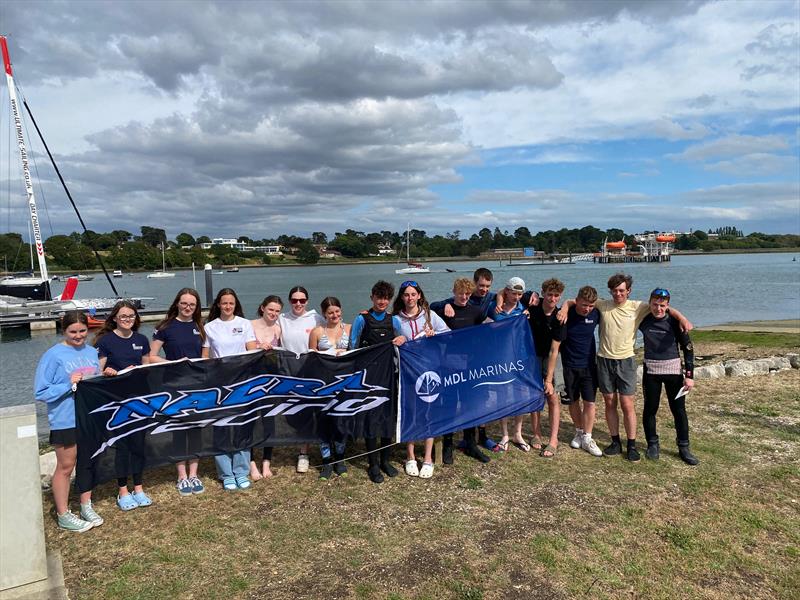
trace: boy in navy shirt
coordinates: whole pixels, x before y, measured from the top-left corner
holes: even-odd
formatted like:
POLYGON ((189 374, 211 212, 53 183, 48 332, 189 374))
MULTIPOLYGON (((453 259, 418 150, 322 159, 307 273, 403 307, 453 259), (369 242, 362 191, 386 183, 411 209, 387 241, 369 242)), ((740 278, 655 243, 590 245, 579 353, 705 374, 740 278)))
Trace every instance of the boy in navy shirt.
POLYGON ((553 381, 558 353, 561 352, 565 392, 561 402, 567 406, 575 427, 576 432, 570 445, 573 449, 582 448, 594 456, 599 457, 603 454, 591 436, 595 420, 595 401, 598 384, 596 361, 595 332, 600 320, 600 313, 594 306, 598 296, 597 292, 592 286, 584 286, 579 291, 573 306, 569 310, 566 324, 557 323, 553 330, 553 337, 548 357, 544 383, 546 394, 554 394, 553 381), (582 397, 583 407, 579 404, 582 397))

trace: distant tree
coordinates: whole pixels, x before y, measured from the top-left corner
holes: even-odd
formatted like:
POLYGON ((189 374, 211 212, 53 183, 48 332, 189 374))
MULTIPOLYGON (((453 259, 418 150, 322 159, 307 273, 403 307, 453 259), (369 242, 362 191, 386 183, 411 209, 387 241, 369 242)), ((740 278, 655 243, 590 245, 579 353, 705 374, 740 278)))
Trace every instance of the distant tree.
POLYGON ((199 244, 210 243, 211 239, 207 236, 201 236, 197 238, 196 237, 195 243, 199 245, 199 244))
POLYGON ((141 241, 153 247, 160 246, 161 242, 166 243, 167 239, 165 230, 163 229, 146 226, 141 226, 141 241))
POLYGON ((298 247, 297 258, 298 262, 305 264, 315 264, 319 261, 320 257, 318 250, 315 248, 309 240, 304 240, 298 247))
POLYGON ((701 230, 695 230, 692 235, 694 235, 697 239, 701 241, 705 241, 708 240, 708 235, 704 232, 701 230))
POLYGON ((115 238, 117 244, 121 244, 127 242, 131 240, 133 236, 130 232, 123 230, 113 230, 110 235, 115 238))
POLYGON ((311 242, 314 244, 318 244, 323 245, 327 243, 327 235, 323 232, 313 232, 311 238, 311 242))
POLYGON ((0 253, 2 262, 0 264, 10 272, 26 270, 30 268, 29 259, 29 245, 23 242, 23 238, 19 233, 10 233, 0 234, 0 253))
POLYGON ((187 246, 194 246, 196 242, 193 236, 187 233, 181 233, 176 236, 176 242, 180 247, 187 246))
POLYGON ((109 234, 100 234, 95 238, 94 243, 94 248, 97 250, 108 250, 117 246, 117 240, 113 235, 109 234))

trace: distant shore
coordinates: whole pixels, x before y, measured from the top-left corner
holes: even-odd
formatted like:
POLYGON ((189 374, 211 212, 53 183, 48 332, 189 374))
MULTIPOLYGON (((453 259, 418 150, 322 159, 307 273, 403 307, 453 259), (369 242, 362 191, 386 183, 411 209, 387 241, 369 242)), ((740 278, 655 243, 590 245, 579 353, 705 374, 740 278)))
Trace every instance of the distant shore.
POLYGON ((728 323, 699 327, 696 329, 699 331, 723 331, 736 332, 759 333, 788 333, 800 334, 800 319, 790 319, 786 320, 764 320, 728 323))

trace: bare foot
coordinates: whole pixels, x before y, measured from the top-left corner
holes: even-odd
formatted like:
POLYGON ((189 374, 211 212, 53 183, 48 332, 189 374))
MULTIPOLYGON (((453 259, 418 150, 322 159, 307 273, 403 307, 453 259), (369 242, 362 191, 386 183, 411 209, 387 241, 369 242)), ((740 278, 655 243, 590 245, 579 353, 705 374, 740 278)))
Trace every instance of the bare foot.
POLYGON ((274 475, 270 468, 270 461, 263 461, 262 470, 263 479, 264 478, 270 478, 274 475))
POLYGON ((259 471, 254 461, 251 461, 250 466, 250 478, 255 481, 262 479, 262 475, 259 471))

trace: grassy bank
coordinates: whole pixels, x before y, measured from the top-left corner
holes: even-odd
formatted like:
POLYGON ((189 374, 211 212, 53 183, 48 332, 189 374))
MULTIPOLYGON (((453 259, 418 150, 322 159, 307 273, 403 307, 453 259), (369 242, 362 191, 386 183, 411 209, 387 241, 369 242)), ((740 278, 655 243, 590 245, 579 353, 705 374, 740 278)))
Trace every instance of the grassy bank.
MULTIPOLYGON (((800 585, 800 373, 795 370, 760 377, 703 381, 689 399, 693 449, 702 461, 698 467, 687 467, 676 457, 671 418, 664 405, 660 413, 662 460, 629 464, 622 459, 596 458, 567 446, 574 432, 567 416, 562 417, 561 447, 554 461, 513 449, 485 466, 459 455, 454 466, 438 468, 430 481, 401 476, 376 487, 367 480, 364 459, 355 459, 349 476, 323 484, 312 474, 294 474, 290 449, 276 451, 277 477, 239 493, 225 493, 212 483, 213 461, 202 461, 209 490, 202 496, 179 499, 172 486, 173 469, 162 469, 146 475, 156 505, 124 514, 115 508, 113 486, 105 485, 96 491, 96 505, 107 523, 85 535, 63 534, 54 525, 50 498, 45 499, 47 545, 62 552, 66 582, 72 598, 160 598, 171 597, 452 599, 549 598, 793 598, 800 585)), ((606 443, 603 407, 599 406, 595 438, 606 443)))

